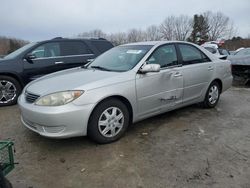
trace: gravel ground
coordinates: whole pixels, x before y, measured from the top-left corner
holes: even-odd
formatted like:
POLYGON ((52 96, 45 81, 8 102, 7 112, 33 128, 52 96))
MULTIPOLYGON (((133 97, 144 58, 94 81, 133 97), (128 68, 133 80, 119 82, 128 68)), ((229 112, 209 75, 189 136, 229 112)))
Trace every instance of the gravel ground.
POLYGON ((68 188, 103 187, 108 188, 115 187, 119 188, 124 187, 133 188, 184 187, 221 187, 234 188, 239 187, 250 188, 250 89, 233 87, 222 95, 218 106, 213 109, 202 109, 198 105, 194 105, 148 119, 131 126, 125 136, 117 142, 106 145, 97 145, 84 137, 61 140, 55 140, 44 138, 28 130, 21 125, 18 106, 0 108, 0 139, 10 139, 14 141, 16 150, 15 157, 18 164, 14 170, 7 177, 12 183, 15 188, 68 188))

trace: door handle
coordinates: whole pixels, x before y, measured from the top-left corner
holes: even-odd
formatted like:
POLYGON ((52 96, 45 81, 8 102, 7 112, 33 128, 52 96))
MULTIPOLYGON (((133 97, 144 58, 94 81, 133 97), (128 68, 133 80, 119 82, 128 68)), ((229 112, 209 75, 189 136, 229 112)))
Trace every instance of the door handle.
POLYGON ((215 68, 213 66, 209 66, 208 69, 209 70, 213 70, 215 68))
POLYGON ((61 61, 58 61, 53 64, 63 64, 65 62, 61 61))
POLYGON ((175 72, 174 75, 174 77, 181 77, 183 75, 179 72, 175 72))

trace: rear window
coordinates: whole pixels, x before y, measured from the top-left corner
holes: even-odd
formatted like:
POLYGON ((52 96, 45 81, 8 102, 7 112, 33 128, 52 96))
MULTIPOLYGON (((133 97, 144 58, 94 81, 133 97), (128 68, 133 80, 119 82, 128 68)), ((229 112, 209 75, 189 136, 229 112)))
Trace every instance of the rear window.
POLYGON ((100 53, 102 53, 112 48, 113 46, 110 42, 106 41, 91 41, 91 42, 97 49, 100 53))

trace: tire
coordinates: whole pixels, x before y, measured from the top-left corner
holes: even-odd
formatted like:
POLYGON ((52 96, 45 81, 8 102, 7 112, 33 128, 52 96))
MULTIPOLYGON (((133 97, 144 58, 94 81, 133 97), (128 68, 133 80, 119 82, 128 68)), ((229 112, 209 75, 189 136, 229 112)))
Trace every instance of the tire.
POLYGON ((7 106, 16 104, 17 102, 18 97, 21 93, 22 89, 20 84, 17 80, 12 77, 3 75, 0 75, 0 107, 3 106, 7 106))
POLYGON ((1 169, 0 171, 0 188, 12 188, 12 186, 10 182, 8 182, 10 181, 6 179, 3 175, 1 169))
POLYGON ((5 178, 5 187, 3 188, 12 188, 12 185, 9 180, 5 178))
POLYGON ((220 93, 221 89, 219 84, 217 84, 219 83, 215 81, 211 83, 206 93, 205 100, 204 98, 203 106, 206 108, 214 108, 217 104, 219 100, 220 96, 220 93))
POLYGON ((129 113, 128 109, 125 104, 120 101, 121 100, 113 99, 109 99, 105 101, 100 103, 94 110, 91 115, 90 118, 88 126, 87 134, 90 139, 100 144, 105 144, 113 142, 121 138, 125 132, 129 124, 129 113))

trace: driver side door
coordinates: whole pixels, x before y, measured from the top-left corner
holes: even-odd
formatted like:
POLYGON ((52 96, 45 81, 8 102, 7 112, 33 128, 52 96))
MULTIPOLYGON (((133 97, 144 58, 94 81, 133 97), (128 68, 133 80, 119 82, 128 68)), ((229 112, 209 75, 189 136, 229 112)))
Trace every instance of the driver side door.
POLYGON ((147 64, 160 64, 161 68, 159 72, 149 73, 144 74, 138 73, 136 76, 136 86, 138 106, 139 118, 142 118, 160 113, 168 110, 181 103, 182 102, 183 88, 183 78, 181 68, 178 63, 176 48, 174 44, 168 44, 159 47, 151 54, 147 61, 147 64))
POLYGON ((24 65, 24 76, 25 74, 27 80, 31 81, 50 73, 61 70, 61 64, 62 60, 61 53, 61 47, 60 42, 48 42, 42 44, 38 46, 30 52, 28 52, 36 58, 29 60, 23 59, 24 65))

